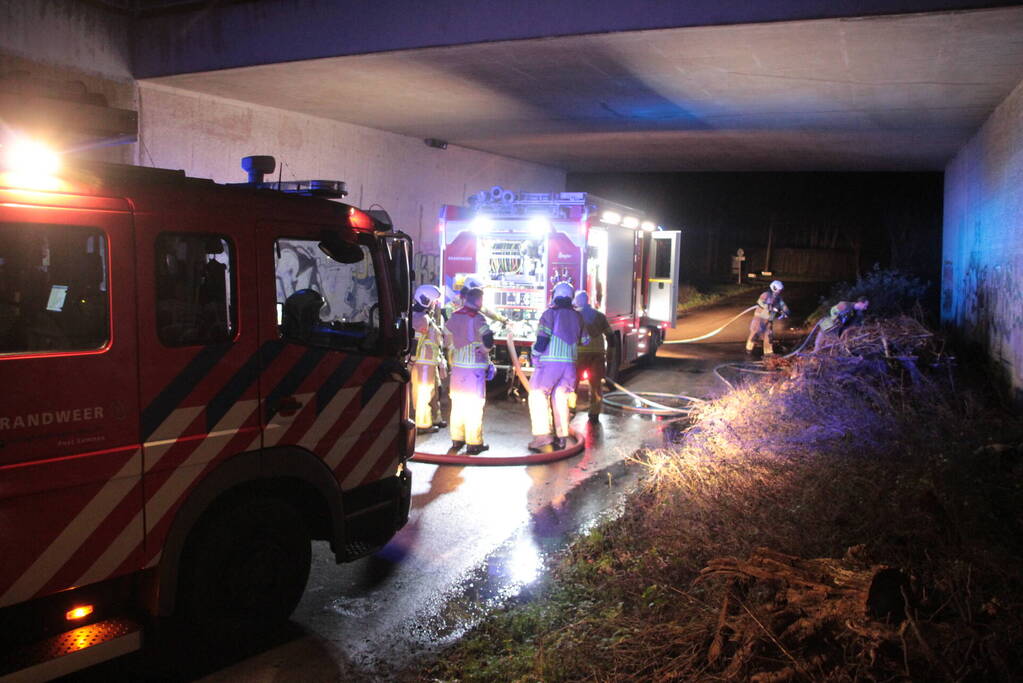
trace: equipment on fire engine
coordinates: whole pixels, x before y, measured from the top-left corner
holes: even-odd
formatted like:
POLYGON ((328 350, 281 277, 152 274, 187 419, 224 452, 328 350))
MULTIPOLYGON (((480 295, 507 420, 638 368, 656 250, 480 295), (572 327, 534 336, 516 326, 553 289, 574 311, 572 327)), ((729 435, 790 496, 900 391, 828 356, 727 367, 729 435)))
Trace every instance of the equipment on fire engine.
POLYGON ((440 411, 437 387, 439 380, 447 375, 446 363, 442 351, 443 332, 438 325, 436 318, 438 303, 442 296, 438 287, 429 284, 419 285, 414 294, 413 299, 412 326, 415 333, 415 343, 412 359, 412 389, 414 400, 416 425, 418 433, 425 434, 434 433, 448 424, 440 419, 440 411))

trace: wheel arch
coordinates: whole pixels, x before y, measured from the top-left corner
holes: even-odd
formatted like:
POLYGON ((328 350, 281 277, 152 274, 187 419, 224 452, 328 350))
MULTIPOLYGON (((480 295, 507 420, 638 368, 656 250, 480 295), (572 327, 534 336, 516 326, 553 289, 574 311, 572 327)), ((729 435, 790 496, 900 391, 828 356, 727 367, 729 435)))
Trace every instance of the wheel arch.
POLYGON ((190 535, 219 509, 242 497, 271 494, 282 498, 296 506, 308 524, 312 538, 329 540, 335 550, 344 544, 344 513, 340 486, 330 470, 322 460, 306 450, 295 447, 281 447, 235 455, 222 463, 204 477, 193 489, 176 513, 164 543, 156 573, 156 614, 166 617, 174 612, 178 596, 178 578, 190 535))

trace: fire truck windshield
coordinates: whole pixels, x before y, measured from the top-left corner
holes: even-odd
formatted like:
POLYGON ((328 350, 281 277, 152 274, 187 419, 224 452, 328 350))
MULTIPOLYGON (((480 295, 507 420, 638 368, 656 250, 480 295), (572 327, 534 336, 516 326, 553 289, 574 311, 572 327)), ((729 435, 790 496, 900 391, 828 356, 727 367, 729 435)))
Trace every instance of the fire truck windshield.
POLYGON ((341 349, 365 351, 372 349, 380 338, 380 310, 376 276, 369 248, 361 244, 362 259, 354 263, 341 263, 329 257, 314 240, 284 238, 276 240, 275 267, 280 336, 302 344, 341 349))

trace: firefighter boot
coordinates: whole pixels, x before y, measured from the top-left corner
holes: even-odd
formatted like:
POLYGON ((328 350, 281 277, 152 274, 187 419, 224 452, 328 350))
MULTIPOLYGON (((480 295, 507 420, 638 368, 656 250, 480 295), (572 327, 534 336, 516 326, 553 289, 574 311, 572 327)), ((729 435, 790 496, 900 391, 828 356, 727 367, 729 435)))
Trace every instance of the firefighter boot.
POLYGON ((551 437, 548 435, 546 436, 536 436, 528 443, 528 448, 531 452, 540 453, 548 453, 554 450, 551 437))
POLYGON ((448 451, 449 454, 454 454, 458 452, 461 448, 465 446, 465 441, 453 440, 451 446, 448 451))
POLYGON ((477 455, 489 450, 489 445, 485 443, 480 444, 475 444, 469 445, 466 449, 467 455, 477 455))
POLYGON ((765 336, 764 341, 764 356, 770 356, 774 354, 772 341, 770 337, 765 336))

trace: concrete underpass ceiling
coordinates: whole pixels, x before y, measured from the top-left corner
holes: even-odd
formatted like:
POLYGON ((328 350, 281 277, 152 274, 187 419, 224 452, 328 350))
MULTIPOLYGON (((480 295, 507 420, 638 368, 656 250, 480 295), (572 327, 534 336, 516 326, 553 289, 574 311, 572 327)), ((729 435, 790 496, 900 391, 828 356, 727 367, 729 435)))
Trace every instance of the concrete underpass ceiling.
POLYGON ((1023 7, 975 11, 651 30, 430 48, 272 64, 148 79, 154 83, 285 109, 422 138, 438 138, 457 145, 576 171, 873 170, 940 170, 1023 77, 1023 7))

